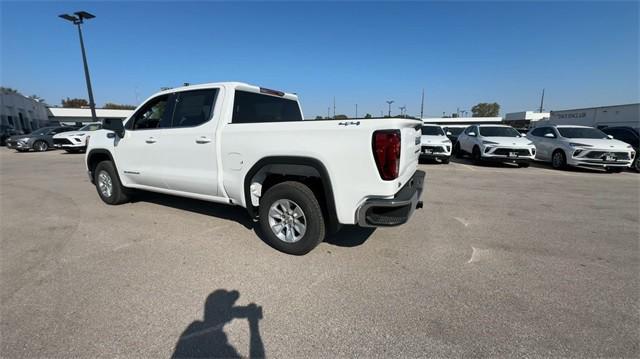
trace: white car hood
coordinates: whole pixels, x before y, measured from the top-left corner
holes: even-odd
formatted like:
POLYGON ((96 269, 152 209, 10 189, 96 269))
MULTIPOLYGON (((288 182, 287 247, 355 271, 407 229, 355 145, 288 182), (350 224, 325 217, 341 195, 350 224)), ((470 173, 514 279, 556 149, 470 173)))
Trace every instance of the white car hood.
POLYGON ((482 141, 488 141, 495 142, 500 145, 507 146, 529 146, 532 141, 525 137, 482 137, 482 141))
POLYGON ((54 135, 53 138, 68 138, 80 136, 84 134, 86 134, 91 131, 72 131, 68 132, 64 132, 59 134, 54 135))
POLYGON ((618 140, 612 139, 596 139, 574 138, 565 138, 566 141, 572 143, 577 143, 582 144, 589 145, 594 148, 601 149, 629 150, 627 149, 628 144, 618 140))
POLYGON ((423 145, 427 145, 427 144, 431 145, 438 144, 443 144, 450 143, 450 142, 447 136, 424 135, 423 135, 421 137, 421 144, 423 145))

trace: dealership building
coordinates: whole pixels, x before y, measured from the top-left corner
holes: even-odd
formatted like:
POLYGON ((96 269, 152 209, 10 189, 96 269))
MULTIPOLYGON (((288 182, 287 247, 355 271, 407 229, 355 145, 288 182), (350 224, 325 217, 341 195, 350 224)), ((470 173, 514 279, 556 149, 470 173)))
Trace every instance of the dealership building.
MULTIPOLYGON (((53 125, 81 125, 86 123, 93 122, 90 108, 68 108, 48 107, 43 103, 16 92, 3 90, 0 94, 0 124, 4 127, 11 127, 18 131, 25 133, 29 133, 38 128, 53 125)), ((134 110, 104 109, 96 109, 97 122, 106 119, 124 119, 130 116, 134 110)))
POLYGON ((505 117, 503 122, 507 125, 509 125, 515 128, 524 129, 534 127, 536 122, 543 120, 548 120, 550 116, 550 112, 548 112, 520 111, 522 112, 507 113, 505 117))

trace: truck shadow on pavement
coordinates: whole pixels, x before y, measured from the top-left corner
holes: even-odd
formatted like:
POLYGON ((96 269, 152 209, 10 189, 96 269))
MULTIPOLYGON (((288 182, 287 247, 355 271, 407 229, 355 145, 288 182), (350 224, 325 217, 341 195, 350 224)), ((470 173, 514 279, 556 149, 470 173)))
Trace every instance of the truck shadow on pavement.
MULTIPOLYGON (((249 230, 253 230, 262 241, 268 244, 260 228, 259 224, 252 221, 248 215, 246 209, 238 206, 232 206, 193 199, 144 191, 136 191, 131 200, 131 203, 142 202, 146 202, 215 217, 230 220, 239 223, 249 230)), ((324 242, 334 245, 344 247, 354 247, 363 244, 371 235, 375 229, 373 228, 365 228, 354 226, 343 226, 339 232, 327 236, 324 242)))
POLYGON ((249 353, 249 358, 265 358, 265 352, 259 328, 259 321, 263 318, 262 307, 252 303, 246 306, 234 306, 240 295, 236 290, 228 291, 224 289, 219 289, 208 295, 205 303, 203 320, 197 320, 188 325, 177 341, 171 358, 240 358, 241 356, 229 342, 227 336, 223 330, 224 326, 235 319, 244 319, 248 321, 250 338, 249 353))
POLYGON ((245 209, 238 206, 231 206, 224 204, 213 203, 201 200, 156 193, 144 191, 136 191, 131 200, 132 203, 141 202, 147 202, 182 210, 189 211, 205 215, 231 220, 242 224, 246 229, 254 229, 254 224, 249 218, 245 209))

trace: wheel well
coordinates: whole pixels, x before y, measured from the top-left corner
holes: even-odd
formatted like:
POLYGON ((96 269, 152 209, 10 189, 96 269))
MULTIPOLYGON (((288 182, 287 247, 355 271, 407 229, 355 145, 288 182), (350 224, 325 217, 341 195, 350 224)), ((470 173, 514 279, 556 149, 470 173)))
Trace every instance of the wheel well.
POLYGON ((321 206, 323 213, 328 220, 329 230, 337 230, 338 224, 333 195, 330 179, 326 170, 320 162, 314 159, 298 157, 277 157, 275 158, 268 158, 258 161, 247 174, 244 187, 246 207, 249 213, 252 218, 257 218, 258 211, 252 199, 256 199, 251 190, 251 186, 255 184, 260 184, 258 200, 269 189, 275 185, 287 181, 294 181, 302 183, 311 189, 321 206))
POLYGON ((566 154, 564 150, 561 148, 557 148, 551 153, 554 154, 557 152, 558 152, 562 153, 563 157, 564 155, 566 159, 566 154))
POLYGON ((93 173, 96 167, 100 162, 105 161, 109 161, 112 159, 111 158, 108 154, 99 152, 97 153, 93 153, 89 155, 87 162, 87 166, 89 170, 89 171, 93 173))

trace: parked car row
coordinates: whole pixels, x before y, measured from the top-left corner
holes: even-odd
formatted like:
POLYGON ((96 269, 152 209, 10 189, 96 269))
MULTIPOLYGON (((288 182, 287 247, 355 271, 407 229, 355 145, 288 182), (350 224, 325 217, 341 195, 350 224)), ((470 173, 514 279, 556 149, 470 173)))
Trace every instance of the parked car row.
POLYGON ((6 146, 19 152, 35 151, 39 152, 43 152, 53 148, 64 149, 68 152, 85 152, 87 145, 87 141, 90 132, 100 129, 102 125, 99 123, 91 123, 82 127, 76 126, 55 126, 39 128, 28 134, 22 134, 14 135, 6 139, 6 146))
POLYGON ((536 160, 550 163, 555 169, 562 169, 569 166, 605 169, 610 172, 618 172, 630 167, 640 173, 640 165, 637 154, 640 146, 638 130, 628 127, 615 127, 600 129, 584 126, 560 125, 547 124, 530 130, 526 133, 522 133, 507 125, 483 124, 467 126, 463 131, 460 127, 443 127, 425 123, 422 128, 421 149, 421 158, 434 159, 447 164, 452 154, 459 158, 469 156, 475 161, 490 161, 516 164, 520 167, 528 167, 531 161, 536 160))

